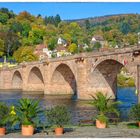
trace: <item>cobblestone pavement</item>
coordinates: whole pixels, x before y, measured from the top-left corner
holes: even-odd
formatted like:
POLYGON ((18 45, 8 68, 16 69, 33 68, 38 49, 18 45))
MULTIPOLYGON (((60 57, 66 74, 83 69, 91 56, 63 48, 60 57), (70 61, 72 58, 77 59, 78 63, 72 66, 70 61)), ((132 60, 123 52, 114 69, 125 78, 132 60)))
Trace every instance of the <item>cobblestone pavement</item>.
MULTIPOLYGON (((65 135, 59 136, 55 136, 53 132, 51 130, 48 134, 44 133, 37 133, 32 136, 32 138, 58 138, 56 137, 65 138, 83 138, 112 138, 116 137, 120 138, 124 137, 122 138, 140 138, 140 129, 138 128, 128 128, 124 125, 113 125, 115 126, 111 125, 113 126, 109 126, 109 128, 102 129, 98 129, 94 126, 75 127, 67 130, 69 130, 70 131, 63 134, 65 135)), ((9 133, 2 137, 7 138, 15 138, 19 137, 21 138, 23 137, 20 132, 16 132, 18 133, 9 133)))

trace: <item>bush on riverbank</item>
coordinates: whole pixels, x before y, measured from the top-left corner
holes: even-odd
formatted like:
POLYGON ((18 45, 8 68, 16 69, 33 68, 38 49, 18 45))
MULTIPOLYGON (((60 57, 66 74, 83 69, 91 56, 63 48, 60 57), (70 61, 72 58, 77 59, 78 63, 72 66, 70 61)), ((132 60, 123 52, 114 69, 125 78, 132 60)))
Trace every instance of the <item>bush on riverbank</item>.
POLYGON ((118 74, 117 79, 117 86, 122 87, 135 87, 135 85, 134 78, 130 77, 127 77, 122 74, 118 74))

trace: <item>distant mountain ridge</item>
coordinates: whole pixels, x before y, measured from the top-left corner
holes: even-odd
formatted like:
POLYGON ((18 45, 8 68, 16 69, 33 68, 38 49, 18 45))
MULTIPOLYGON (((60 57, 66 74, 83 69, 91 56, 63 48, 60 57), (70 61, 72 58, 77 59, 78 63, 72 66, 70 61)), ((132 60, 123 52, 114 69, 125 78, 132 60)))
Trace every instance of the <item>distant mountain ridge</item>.
POLYGON ((115 18, 119 17, 134 16, 140 16, 140 14, 134 13, 131 13, 127 14, 117 14, 107 15, 101 16, 91 17, 79 19, 65 20, 63 21, 68 22, 76 22, 80 24, 81 25, 83 25, 84 24, 86 20, 90 20, 89 21, 91 24, 100 23, 110 19, 114 17, 117 17, 115 18))

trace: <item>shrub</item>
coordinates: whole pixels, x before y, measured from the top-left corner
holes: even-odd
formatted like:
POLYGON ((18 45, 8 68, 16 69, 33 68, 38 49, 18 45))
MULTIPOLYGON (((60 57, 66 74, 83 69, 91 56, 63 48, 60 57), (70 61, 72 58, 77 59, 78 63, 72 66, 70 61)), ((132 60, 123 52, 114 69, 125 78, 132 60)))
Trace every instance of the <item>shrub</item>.
POLYGON ((133 120, 140 121, 140 104, 137 104, 133 106, 132 107, 130 110, 129 114, 129 118, 133 120))
POLYGON ((59 127, 63 127, 65 125, 69 124, 70 120, 70 115, 66 107, 64 106, 56 106, 52 108, 48 110, 47 109, 46 117, 47 115, 47 119, 49 123, 49 124, 59 127))

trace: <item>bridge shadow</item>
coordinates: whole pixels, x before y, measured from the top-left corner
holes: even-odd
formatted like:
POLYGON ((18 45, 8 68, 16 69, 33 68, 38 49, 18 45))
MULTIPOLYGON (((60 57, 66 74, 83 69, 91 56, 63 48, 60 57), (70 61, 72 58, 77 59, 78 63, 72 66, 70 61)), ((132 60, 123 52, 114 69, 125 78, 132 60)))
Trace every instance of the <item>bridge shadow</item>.
MULTIPOLYGON (((60 80, 61 81, 63 78, 64 80, 64 84, 68 83, 69 87, 70 86, 72 94, 73 94, 72 99, 75 100, 77 99, 77 85, 75 76, 72 71, 69 67, 70 66, 68 66, 65 64, 60 64, 56 69, 53 75, 53 77, 56 71, 57 73, 58 71, 59 75, 58 85, 60 80)), ((55 78, 54 76, 53 78, 55 78)))

